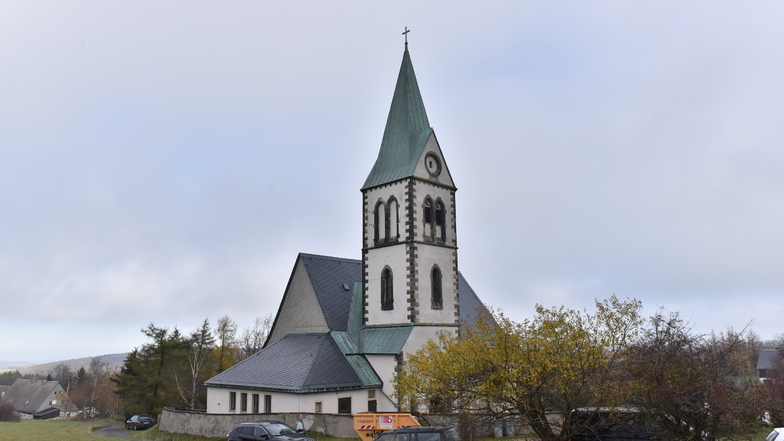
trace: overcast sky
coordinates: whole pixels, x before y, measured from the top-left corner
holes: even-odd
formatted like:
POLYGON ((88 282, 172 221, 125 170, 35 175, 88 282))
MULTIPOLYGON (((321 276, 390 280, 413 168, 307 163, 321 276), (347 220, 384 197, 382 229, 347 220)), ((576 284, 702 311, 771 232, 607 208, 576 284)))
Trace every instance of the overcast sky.
POLYGON ((403 51, 403 28, 410 27, 409 48, 427 111, 457 187, 459 268, 483 301, 519 321, 531 316, 535 304, 583 309, 613 294, 641 300, 648 316, 661 306, 691 321, 699 332, 739 330, 748 325, 764 340, 784 334, 784 56, 784 2, 700 1, 347 1, 343 2, 59 1, 0 2, 0 360, 41 362, 129 351, 146 341, 140 330, 149 323, 190 332, 204 320, 229 315, 242 328, 277 309, 298 252, 361 258, 361 187, 377 155, 403 51))

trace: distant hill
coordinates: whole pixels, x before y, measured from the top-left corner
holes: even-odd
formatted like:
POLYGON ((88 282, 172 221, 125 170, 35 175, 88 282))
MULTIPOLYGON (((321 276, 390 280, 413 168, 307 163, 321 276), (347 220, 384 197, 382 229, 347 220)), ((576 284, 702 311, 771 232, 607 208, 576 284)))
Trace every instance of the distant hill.
MULTIPOLYGON (((20 373, 24 375, 31 374, 40 374, 45 375, 53 371, 54 367, 60 364, 64 364, 67 365, 75 372, 81 368, 88 369, 90 363, 93 357, 86 357, 74 359, 47 363, 30 366, 20 367, 18 369, 20 373)), ((100 359, 108 364, 111 369, 119 369, 124 363, 128 353, 121 353, 119 354, 111 354, 98 356, 100 359)))

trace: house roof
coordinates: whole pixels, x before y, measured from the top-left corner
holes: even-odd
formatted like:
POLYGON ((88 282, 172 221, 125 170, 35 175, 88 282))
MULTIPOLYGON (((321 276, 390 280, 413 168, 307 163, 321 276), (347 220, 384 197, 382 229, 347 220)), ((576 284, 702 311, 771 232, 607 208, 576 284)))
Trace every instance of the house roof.
POLYGON ((377 386, 382 383, 371 369, 369 374, 366 360, 349 359, 344 355, 329 333, 290 334, 266 348, 207 381, 208 386, 242 387, 303 393, 323 390, 352 389, 377 386))
POLYGON ((775 369, 777 364, 782 356, 782 351, 779 349, 761 349, 760 352, 757 364, 757 370, 766 370, 775 369))
POLYGON ((381 145, 377 159, 361 190, 412 176, 429 138, 433 131, 429 123, 408 50, 406 45, 381 145))
POLYGON ((2 400, 11 403, 16 411, 21 413, 32 414, 36 412, 45 404, 48 406, 48 402, 55 399, 60 404, 60 397, 58 396, 62 389, 57 381, 36 380, 26 379, 18 379, 4 392, 2 400))

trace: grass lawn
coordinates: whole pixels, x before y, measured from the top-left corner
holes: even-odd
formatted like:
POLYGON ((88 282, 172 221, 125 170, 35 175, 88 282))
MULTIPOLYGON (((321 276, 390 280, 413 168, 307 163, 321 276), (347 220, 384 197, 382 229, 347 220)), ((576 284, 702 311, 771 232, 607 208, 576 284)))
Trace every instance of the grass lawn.
MULTIPOLYGON (((92 430, 110 425, 112 423, 106 421, 34 420, 24 420, 20 422, 0 422, 0 441, 89 441, 93 440, 110 441, 114 438, 92 435, 92 430)), ((214 438, 208 438, 191 435, 169 433, 160 431, 157 425, 146 431, 132 431, 128 432, 134 439, 152 441, 223 441, 226 437, 214 438)), ((336 438, 321 434, 311 433, 316 441, 358 441, 353 439, 336 438)))
POLYGON ((106 426, 107 423, 92 421, 83 422, 79 421, 57 420, 53 421, 37 420, 24 420, 20 422, 0 422, 0 441, 47 441, 51 440, 66 441, 97 440, 107 441, 107 438, 96 436, 92 434, 92 429, 106 426))

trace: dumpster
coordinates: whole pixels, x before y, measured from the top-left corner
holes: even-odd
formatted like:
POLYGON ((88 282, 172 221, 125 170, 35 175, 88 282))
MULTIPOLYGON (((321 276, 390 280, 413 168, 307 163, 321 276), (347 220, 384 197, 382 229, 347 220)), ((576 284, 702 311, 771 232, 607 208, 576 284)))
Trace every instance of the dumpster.
POLYGON ((353 415, 354 423, 354 429, 362 440, 373 439, 384 431, 403 427, 420 426, 417 420, 411 414, 403 413, 360 413, 353 415))

